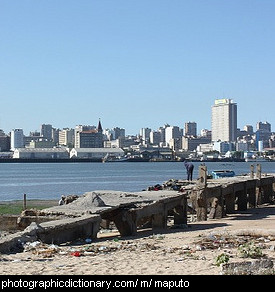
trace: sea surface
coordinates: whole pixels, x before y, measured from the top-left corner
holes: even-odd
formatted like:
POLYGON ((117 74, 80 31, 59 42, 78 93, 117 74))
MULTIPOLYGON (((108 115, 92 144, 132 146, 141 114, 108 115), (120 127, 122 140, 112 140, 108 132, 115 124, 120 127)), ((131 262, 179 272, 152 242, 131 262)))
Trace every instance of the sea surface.
MULTIPOLYGON (((98 190, 112 190, 136 192, 144 190, 149 186, 160 184, 170 179, 186 179, 186 170, 182 162, 115 162, 111 163, 6 163, 0 164, 0 201, 21 200, 26 193, 27 199, 58 199, 63 195, 67 195, 72 194, 81 195, 86 192, 98 190)), ((251 162, 205 162, 209 173, 214 170, 234 170, 237 175, 250 173, 251 162)), ((275 173, 275 162, 261 162, 263 173, 275 173)), ((198 178, 198 168, 201 162, 194 162, 194 168, 193 179, 198 178)))

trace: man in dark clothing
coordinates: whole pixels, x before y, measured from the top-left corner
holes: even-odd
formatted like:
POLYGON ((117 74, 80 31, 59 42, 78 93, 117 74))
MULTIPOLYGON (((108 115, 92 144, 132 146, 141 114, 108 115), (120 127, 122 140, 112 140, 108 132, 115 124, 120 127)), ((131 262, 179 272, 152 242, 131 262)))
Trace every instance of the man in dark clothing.
POLYGON ((187 171, 187 178, 188 182, 190 179, 192 182, 192 178, 194 166, 192 163, 185 160, 184 163, 185 166, 187 171))

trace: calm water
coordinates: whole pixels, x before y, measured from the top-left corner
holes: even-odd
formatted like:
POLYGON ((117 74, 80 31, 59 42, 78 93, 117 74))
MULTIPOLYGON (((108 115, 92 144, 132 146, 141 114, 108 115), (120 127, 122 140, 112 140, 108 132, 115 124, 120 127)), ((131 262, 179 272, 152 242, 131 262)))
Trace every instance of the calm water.
MULTIPOLYGON (((0 164, 0 201, 23 199, 23 194, 26 193, 28 199, 59 199, 62 194, 66 195, 73 194, 81 195, 86 192, 96 190, 140 191, 150 186, 163 182, 172 178, 177 179, 186 179, 186 172, 183 163, 178 162, 134 163, 127 162, 123 163, 15 163, 8 163, 0 164)), ((238 174, 249 173, 251 163, 240 162, 232 163, 220 163, 210 162, 206 164, 208 171, 227 169, 233 170, 238 174)), ((275 162, 263 162, 262 165, 262 173, 268 173, 275 172, 275 162)), ((196 179, 198 175, 198 167, 200 163, 196 161, 194 171, 193 178, 196 179)))

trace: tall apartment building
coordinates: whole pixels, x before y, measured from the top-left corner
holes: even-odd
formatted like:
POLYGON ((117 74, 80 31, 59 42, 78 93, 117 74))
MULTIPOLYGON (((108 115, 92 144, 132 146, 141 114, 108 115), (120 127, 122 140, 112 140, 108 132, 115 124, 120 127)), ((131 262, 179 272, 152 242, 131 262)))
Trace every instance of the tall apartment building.
POLYGON ((271 124, 266 121, 267 122, 258 122, 256 126, 256 130, 261 130, 266 132, 271 133, 271 124))
POLYGON ((253 128, 253 126, 251 125, 245 125, 244 127, 244 131, 247 132, 248 135, 252 135, 254 133, 253 128))
POLYGON ((175 139, 181 139, 182 135, 182 133, 181 129, 177 126, 168 126, 170 127, 166 127, 165 132, 165 140, 166 138, 165 142, 168 144, 172 143, 171 142, 170 140, 175 139))
POLYGON ((53 132, 52 134, 53 129, 52 125, 48 124, 42 124, 41 127, 40 132, 41 136, 49 140, 52 140, 53 138, 53 132))
POLYGON ((74 144, 74 129, 70 129, 66 128, 67 129, 60 130, 59 133, 59 145, 67 146, 71 146, 71 148, 74 144))
POLYGON ((149 128, 141 128, 140 131, 140 135, 142 139, 143 144, 147 144, 148 143, 150 139, 150 135, 151 129, 149 128))
POLYGON ((11 147, 10 146, 10 137, 4 133, 4 131, 0 129, 0 152, 5 151, 9 151, 11 147))
POLYGON ((13 129, 11 132, 11 150, 13 151, 17 148, 24 148, 24 137, 23 130, 21 129, 13 129))
POLYGON ((212 141, 223 141, 232 142, 236 141, 237 135, 237 104, 230 99, 217 99, 212 107, 212 141))
POLYGON ((197 136, 197 123, 193 122, 186 122, 184 128, 184 136, 195 136, 193 137, 197 136))
POLYGON ((256 143, 258 151, 260 151, 259 143, 262 143, 264 148, 269 147, 269 140, 271 136, 271 124, 267 122, 258 122, 256 126, 256 143))

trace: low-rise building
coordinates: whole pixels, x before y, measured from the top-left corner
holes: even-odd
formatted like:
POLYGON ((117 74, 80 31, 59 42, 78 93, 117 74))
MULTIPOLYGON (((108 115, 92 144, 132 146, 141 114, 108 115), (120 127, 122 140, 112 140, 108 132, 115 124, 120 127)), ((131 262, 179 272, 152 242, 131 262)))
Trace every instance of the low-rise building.
POLYGON ((69 158, 69 154, 67 150, 63 148, 16 148, 13 154, 13 158, 22 159, 65 159, 69 158))
POLYGON ((124 155, 124 151, 120 148, 73 148, 70 152, 70 158, 96 159, 100 159, 104 158, 107 154, 115 156, 122 156, 124 155))

